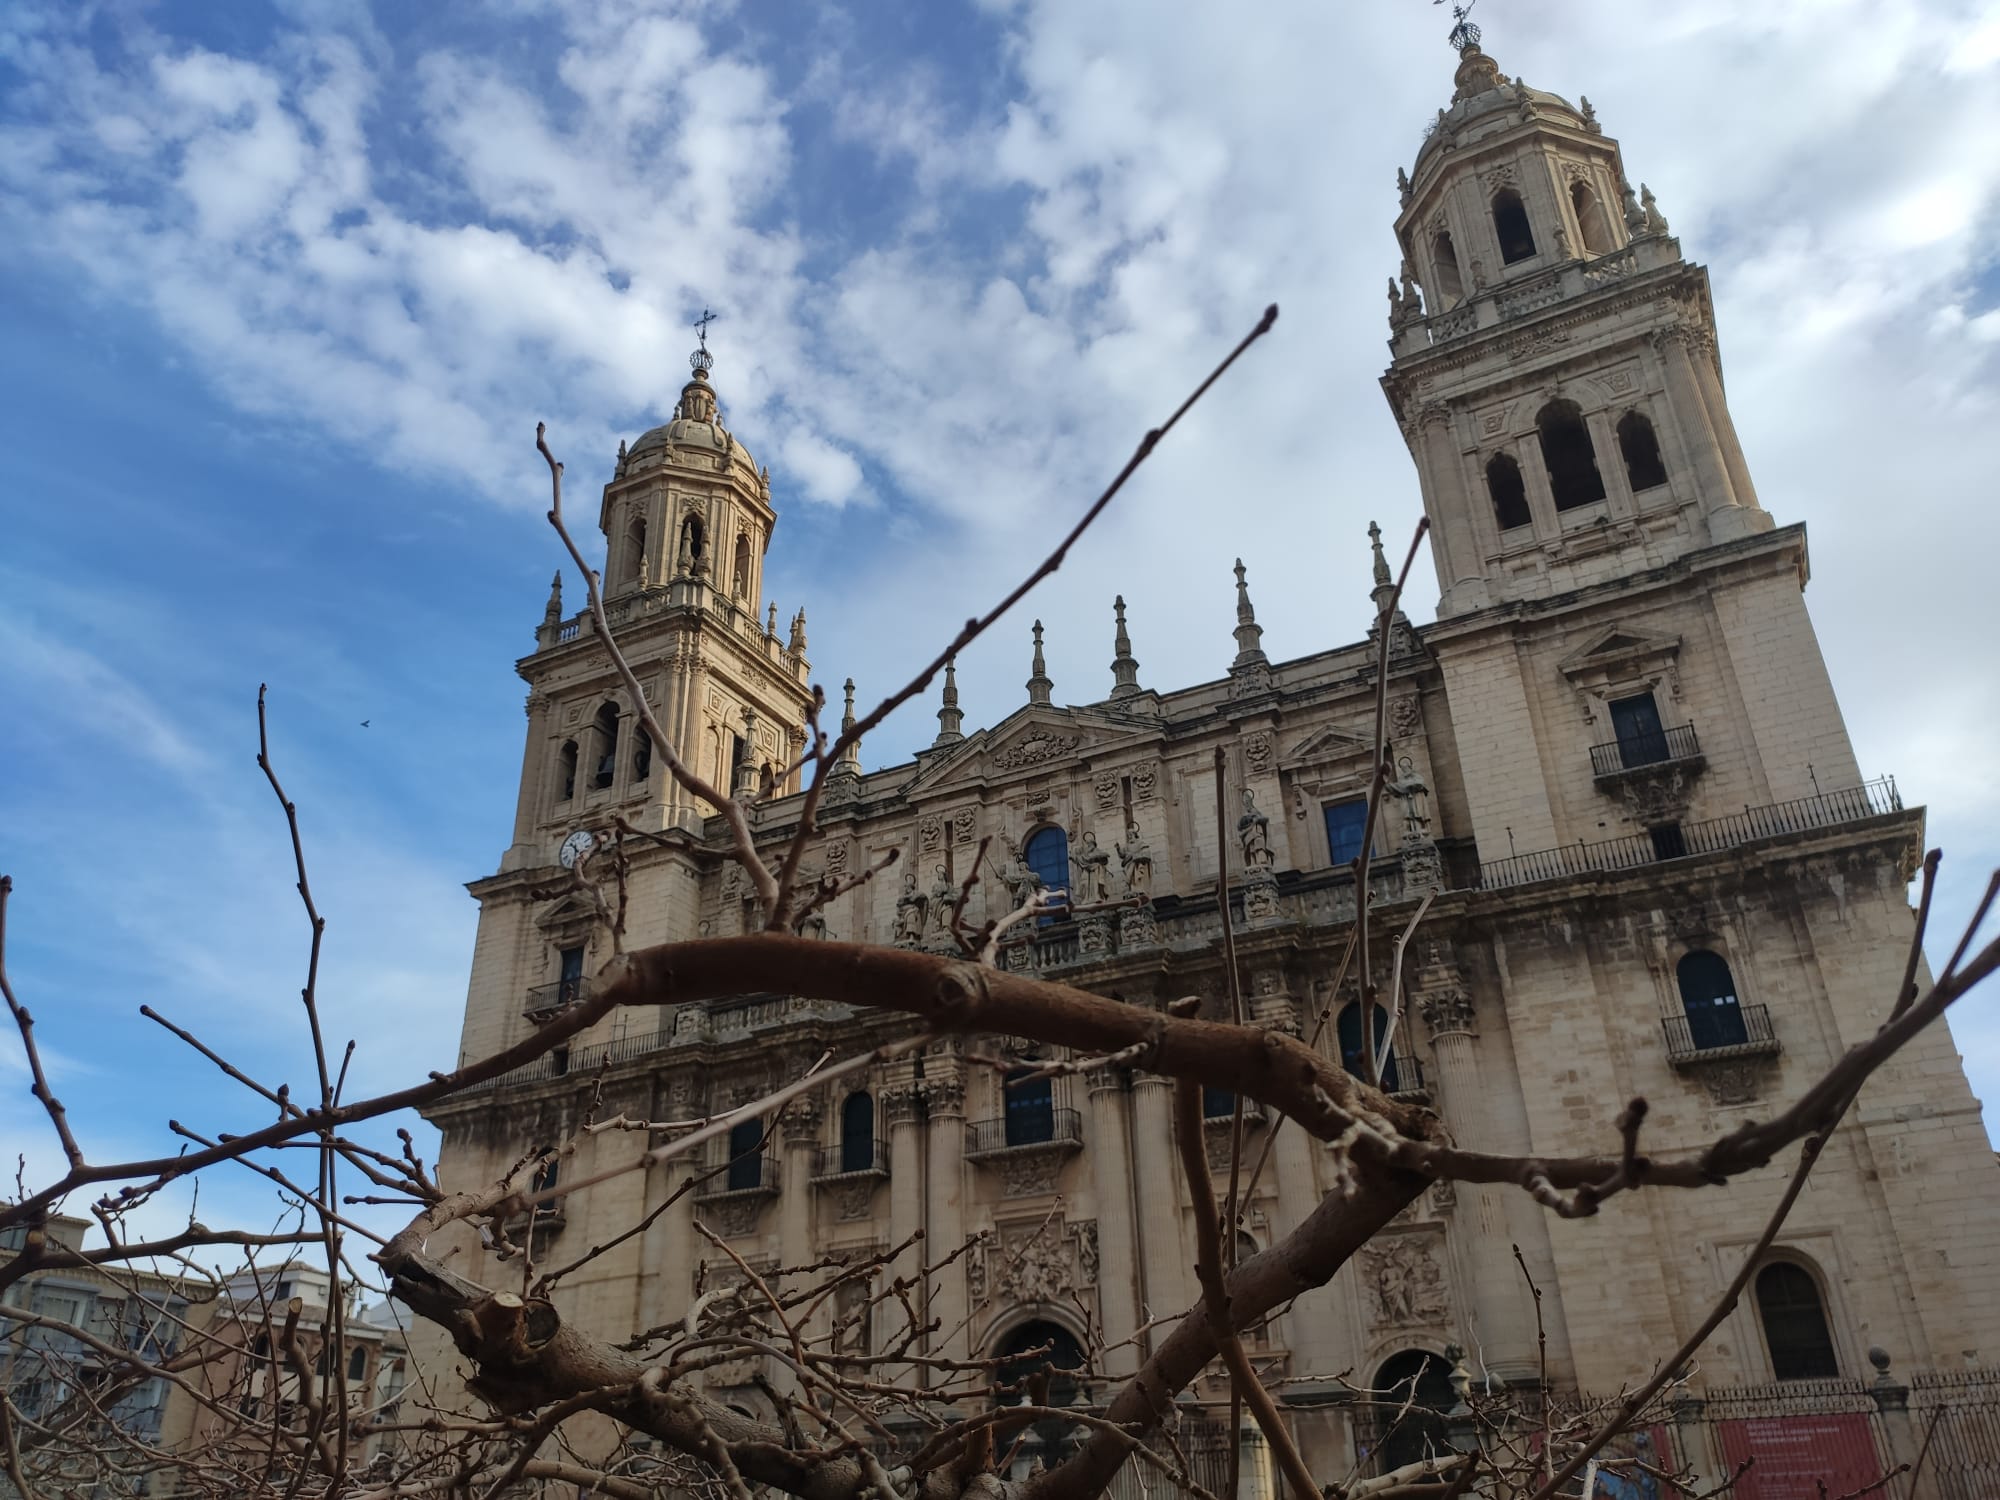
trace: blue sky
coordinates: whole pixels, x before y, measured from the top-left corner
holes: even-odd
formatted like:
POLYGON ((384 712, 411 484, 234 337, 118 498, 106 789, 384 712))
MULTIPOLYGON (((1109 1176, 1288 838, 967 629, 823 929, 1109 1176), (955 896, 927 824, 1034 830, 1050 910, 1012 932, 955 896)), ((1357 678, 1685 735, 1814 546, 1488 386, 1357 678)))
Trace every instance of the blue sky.
MULTIPOLYGON (((329 1029, 359 1042, 354 1087, 373 1092, 453 1060, 475 912, 461 884, 490 870, 508 839, 523 722, 512 659, 530 646, 556 556, 532 429, 543 418, 582 496, 679 390, 694 312, 718 308, 716 381, 735 432, 772 470, 781 519, 766 577, 783 616, 806 604, 817 677, 883 691, 967 609, 1019 574, 1187 384, 1274 299, 1280 331, 1204 408, 1037 599, 1059 697, 1088 701, 1109 688, 1112 594, 1126 595, 1143 682, 1166 687, 1217 674, 1234 651, 1232 558, 1244 556, 1270 651, 1291 656, 1357 637, 1365 626, 1368 520, 1405 534, 1419 513, 1415 476, 1379 393, 1397 171, 1451 87, 1444 12, 1415 0, 1347 7, 1275 0, 1248 18, 1196 3, 653 6, 640 4, 17 4, 0 14, 0 374, 9 474, 0 506, 0 866, 15 876, 9 963, 94 1156, 162 1150, 167 1117, 230 1130, 260 1114, 135 1013, 151 1002, 274 1082, 311 1077, 296 995, 306 947, 281 819, 254 767, 256 689, 269 681, 278 765, 301 809, 327 936, 329 1029)), ((1941 921, 1963 911, 2000 853, 2000 690, 1986 657, 2000 399, 2000 5, 1903 0, 1764 6, 1685 0, 1668 10, 1489 0, 1478 16, 1503 68, 1570 97, 1586 93, 1715 285, 1729 396, 1767 509, 1812 527, 1811 605, 1866 773, 1894 772, 1949 853, 1941 921)), ((968 722, 993 722, 1024 699, 1027 613, 961 663, 968 722)), ((42 1173, 55 1161, 10 1038, 0 1039, 0 1144, 42 1173)), ((1953 1021, 1980 1093, 2000 1094, 2000 1027, 1984 1009, 1953 1021)), ((269 1193, 221 1175, 203 1187, 205 1218, 270 1218, 269 1193)), ((870 764, 898 761, 934 731, 924 704, 873 737, 870 764)))

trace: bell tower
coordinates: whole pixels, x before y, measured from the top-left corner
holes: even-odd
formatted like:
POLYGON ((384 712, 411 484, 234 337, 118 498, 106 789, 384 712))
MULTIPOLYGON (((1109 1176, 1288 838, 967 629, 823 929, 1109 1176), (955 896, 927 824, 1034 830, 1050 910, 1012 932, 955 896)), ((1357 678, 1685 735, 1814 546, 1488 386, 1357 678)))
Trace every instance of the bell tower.
POLYGON ((1401 273, 1389 287, 1392 362, 1382 384, 1419 470, 1445 617, 1512 600, 1548 597, 1609 577, 1641 572, 1704 547, 1768 530, 1724 399, 1707 273, 1684 259, 1649 191, 1635 192, 1587 97, 1576 104, 1507 76, 1479 46, 1478 29, 1461 21, 1452 38, 1460 53, 1451 100, 1425 131, 1412 174, 1399 171, 1401 273))

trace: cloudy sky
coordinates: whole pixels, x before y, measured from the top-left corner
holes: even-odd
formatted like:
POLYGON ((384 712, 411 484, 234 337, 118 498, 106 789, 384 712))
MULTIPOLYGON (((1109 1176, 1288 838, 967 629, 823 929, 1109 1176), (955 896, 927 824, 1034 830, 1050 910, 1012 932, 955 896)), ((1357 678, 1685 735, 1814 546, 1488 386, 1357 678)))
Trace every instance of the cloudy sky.
MULTIPOLYGON (((684 377, 693 315, 716 307, 716 379, 732 428, 772 470, 781 521, 766 573, 782 615, 806 604, 816 676, 884 690, 948 627, 1026 567, 1157 417, 1274 300, 1279 330, 1208 402, 1026 611, 961 664, 969 723, 993 722, 1024 700, 1028 614, 1045 619, 1058 696, 1086 702, 1109 689, 1112 594, 1125 594, 1144 683, 1172 687, 1219 673, 1233 652, 1232 558, 1243 555, 1273 654, 1301 655, 1363 632, 1369 519, 1405 535, 1420 511, 1414 474, 1379 392, 1397 174, 1451 88, 1446 13, 1420 0, 1226 6, 1145 0, 671 6, 502 0, 445 7, 283 0, 263 6, 15 1, 0 12, 0 389, 8 458, 0 542, 0 866, 15 876, 9 964, 94 1156, 165 1149, 164 1119, 241 1129, 259 1112, 134 1014, 147 1001, 297 1088, 312 1074, 296 999, 306 945, 280 816, 254 767, 256 685, 270 682, 276 757, 301 811, 327 937, 329 1029, 359 1042, 353 1088, 374 1091, 452 1062, 475 914, 461 883, 491 870, 508 839, 523 722, 512 658, 530 648, 556 556, 532 431, 540 418, 586 497, 607 477, 616 445, 663 417, 684 377)), ((1671 7, 1489 0, 1477 12, 1501 67, 1569 97, 1585 92, 1715 286, 1730 401, 1767 508, 1812 527, 1811 607, 1867 774, 1894 773, 1948 852, 1943 920, 1962 913, 2000 852, 2000 682, 1989 664, 2000 440, 2000 7, 1988 0, 1679 0, 1671 7)), ((54 1162, 10 1036, 0 1041, 0 1144, 37 1174, 54 1162)), ((2000 1092, 2000 1024, 1986 1007, 1953 1022, 1982 1095, 2000 1092)), ((935 730, 921 704, 873 738, 870 764, 898 761, 935 730)), ((205 1218, 271 1214, 255 1182, 207 1184, 205 1218)))

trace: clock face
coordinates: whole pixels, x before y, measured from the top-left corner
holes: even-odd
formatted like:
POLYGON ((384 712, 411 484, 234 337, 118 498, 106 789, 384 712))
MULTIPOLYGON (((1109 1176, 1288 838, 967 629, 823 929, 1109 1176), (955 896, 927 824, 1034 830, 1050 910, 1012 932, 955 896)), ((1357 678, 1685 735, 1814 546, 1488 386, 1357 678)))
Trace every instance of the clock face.
POLYGON ((590 852, 596 841, 594 835, 587 830, 580 829, 569 834, 560 847, 559 858, 563 868, 573 868, 577 862, 590 852))

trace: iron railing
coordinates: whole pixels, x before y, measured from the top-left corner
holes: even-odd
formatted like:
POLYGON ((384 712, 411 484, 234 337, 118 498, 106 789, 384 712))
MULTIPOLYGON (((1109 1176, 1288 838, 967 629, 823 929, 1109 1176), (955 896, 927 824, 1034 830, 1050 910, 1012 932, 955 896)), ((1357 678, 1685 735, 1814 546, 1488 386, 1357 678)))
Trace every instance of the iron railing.
POLYGON ((1025 1147, 1051 1145, 1078 1147, 1082 1144, 1081 1115, 1075 1108, 1057 1107, 1047 1111, 1016 1111, 1014 1115, 967 1123, 965 1155, 971 1158, 1025 1147))
POLYGON ((703 1168, 708 1175, 694 1194, 697 1202, 737 1193, 777 1193, 779 1189, 779 1164, 776 1155, 751 1152, 730 1157, 726 1154, 708 1159, 703 1168))
POLYGON ((529 1019, 538 1020, 546 1019, 580 1000, 589 997, 592 987, 588 977, 574 976, 551 983, 529 987, 523 1014, 529 1019))
POLYGON ((1600 779, 1614 777, 1624 772, 1650 766, 1700 759, 1702 754, 1694 726, 1687 724, 1649 731, 1593 746, 1590 750, 1593 776, 1600 779))
POLYGON ((886 1177, 890 1174, 885 1143, 878 1139, 870 1143, 848 1142, 818 1148, 815 1154, 813 1180, 818 1181, 841 1176, 868 1174, 886 1177))
POLYGON ((1774 1054, 1780 1050, 1766 1005, 1709 1007, 1691 1013, 1662 1018, 1669 1060, 1677 1066, 1696 1061, 1774 1054))
POLYGON ((1481 864, 1479 888, 1490 890, 1596 872, 1618 870, 1733 849, 1758 840, 1840 825, 1903 810, 1893 777, 1884 777, 1857 786, 1761 807, 1746 807, 1741 813, 1677 827, 1678 839, 1660 839, 1651 833, 1591 843, 1582 842, 1481 864))

